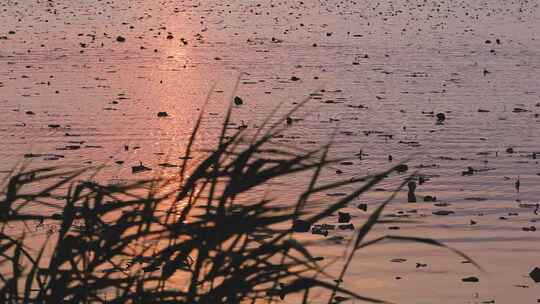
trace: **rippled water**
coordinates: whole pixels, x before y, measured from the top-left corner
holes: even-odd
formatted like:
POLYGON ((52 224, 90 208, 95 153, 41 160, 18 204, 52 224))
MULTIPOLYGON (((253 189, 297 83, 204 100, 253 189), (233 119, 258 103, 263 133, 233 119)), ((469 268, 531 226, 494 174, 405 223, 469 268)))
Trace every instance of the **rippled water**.
MULTIPOLYGON (((98 178, 110 181, 139 178, 131 174, 131 167, 141 162, 152 168, 163 162, 176 163, 203 105, 209 100, 198 148, 204 148, 214 141, 232 96, 241 96, 246 104, 234 108, 234 123, 247 123, 248 131, 256 129, 278 104, 283 103, 281 113, 310 96, 301 118, 279 141, 311 150, 328 142, 332 133, 336 133, 331 154, 335 157, 353 157, 353 165, 337 165, 325 172, 327 180, 360 176, 381 171, 407 159, 409 166, 430 179, 418 187, 419 203, 409 203, 403 190, 388 209, 386 215, 413 220, 394 231, 381 224, 375 232, 434 237, 473 256, 488 272, 482 273, 445 250, 419 245, 389 244, 363 251, 356 256, 345 286, 364 294, 402 303, 508 303, 534 303, 540 290, 526 274, 538 264, 540 232, 526 232, 521 228, 535 226, 534 206, 539 200, 540 167, 533 153, 540 153, 538 125, 540 58, 538 7, 537 1, 441 1, 343 2, 213 1, 197 2, 109 1, 3 2, 0 6, 1 33, 0 55, 0 177, 7 176, 19 162, 27 162, 29 167, 105 165, 98 178), (446 208, 422 201, 424 195, 434 195, 446 208), (479 283, 462 283, 461 278, 473 275, 480 277, 479 283), (445 124, 437 124, 433 113, 445 112, 445 124), (456 213, 446 216, 432 215, 436 210, 450 210, 456 213), (470 176, 461 175, 469 166, 479 171, 470 176), (519 175, 521 185, 519 195, 513 186, 519 175), (159 111, 168 111, 169 117, 157 118, 159 111), (115 40, 119 34, 127 39, 123 44, 115 40), (408 259, 402 263, 389 262, 395 258, 408 259), (415 263, 425 263, 429 266, 417 268, 415 263), (362 159, 354 155, 362 151, 362 159)), ((370 209, 392 192, 404 176, 395 176, 382 183, 379 190, 358 199, 370 209)), ((287 186, 273 184, 269 188, 286 187, 276 200, 287 204, 307 181, 301 175, 287 186)), ((332 256, 342 255, 345 245, 329 243, 314 250, 332 256)), ((351 205, 354 223, 360 223, 368 214, 351 205)), ((348 237, 353 233, 335 232, 348 237)))

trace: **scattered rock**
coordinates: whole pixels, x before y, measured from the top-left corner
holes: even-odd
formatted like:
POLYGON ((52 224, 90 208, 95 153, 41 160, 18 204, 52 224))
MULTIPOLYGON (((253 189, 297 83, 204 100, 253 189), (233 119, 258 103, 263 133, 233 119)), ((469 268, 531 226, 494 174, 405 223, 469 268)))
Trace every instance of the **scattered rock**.
POLYGON ((157 165, 164 168, 170 168, 179 167, 179 166, 174 164, 168 163, 161 163, 157 165))
POLYGON ((333 303, 339 303, 344 302, 350 299, 349 297, 337 296, 334 297, 335 302, 333 303))
POLYGON ((488 198, 480 197, 468 197, 464 198, 465 200, 474 201, 486 201, 487 199, 488 198))
POLYGON ((59 213, 56 213, 52 214, 51 218, 54 220, 61 220, 63 219, 63 215, 59 213))
POLYGON ((341 223, 348 223, 351 219, 351 215, 348 213, 342 212, 338 212, 338 222, 341 223))
POLYGON ((432 212, 432 214, 437 215, 443 216, 450 215, 455 213, 454 211, 444 210, 440 210, 432 212))
POLYGON ((334 230, 336 226, 332 224, 328 224, 324 223, 326 224, 317 224, 312 226, 314 227, 326 230, 334 230))
POLYGON ((512 112, 515 113, 519 113, 530 112, 529 110, 522 108, 514 108, 512 112))
POLYGON ((472 277, 468 277, 462 278, 463 283, 464 282, 479 282, 479 279, 477 277, 471 276, 472 277))
POLYGON ((462 171, 462 175, 464 176, 468 176, 473 175, 476 171, 475 169, 469 166, 468 168, 467 166, 467 171, 462 171))
POLYGON ((403 258, 393 258, 395 259, 391 259, 390 262, 397 263, 402 263, 407 261, 407 259, 403 258))
POLYGON ((132 173, 134 174, 143 172, 147 171, 151 171, 152 169, 143 165, 141 161, 140 164, 136 166, 132 166, 132 173))
POLYGON ((535 282, 536 283, 540 283, 540 269, 539 267, 535 267, 529 274, 529 275, 535 282))
POLYGON ((338 226, 339 229, 344 230, 354 230, 354 226, 351 222, 350 224, 343 224, 338 226))
POLYGON ((242 105, 244 103, 242 99, 243 98, 241 98, 237 96, 235 97, 234 98, 234 104, 237 105, 242 105))
POLYGON ((302 233, 309 232, 311 225, 310 223, 304 220, 298 220, 300 219, 293 221, 293 226, 292 228, 294 232, 302 233))
POLYGON ((311 233, 315 235, 319 235, 328 236, 329 232, 329 231, 320 227, 314 226, 313 226, 311 230, 311 233))
POLYGON ((408 182, 408 201, 409 203, 413 203, 417 201, 415 193, 416 185, 416 183, 412 180, 408 182))
POLYGON ((289 125, 291 125, 293 123, 293 119, 291 117, 287 117, 286 119, 286 123, 289 125))
POLYGON ((434 196, 426 195, 428 196, 426 196, 423 198, 424 202, 436 202, 437 200, 438 199, 434 196))
POLYGON ((437 121, 438 122, 444 122, 446 118, 445 114, 443 113, 438 113, 437 115, 436 113, 437 121))
POLYGON ((401 164, 397 166, 396 165, 395 169, 397 172, 402 173, 407 171, 408 170, 408 166, 405 164, 401 164))
POLYGON ((451 205, 448 203, 440 202, 442 203, 435 203, 434 206, 441 207, 447 207, 451 205))

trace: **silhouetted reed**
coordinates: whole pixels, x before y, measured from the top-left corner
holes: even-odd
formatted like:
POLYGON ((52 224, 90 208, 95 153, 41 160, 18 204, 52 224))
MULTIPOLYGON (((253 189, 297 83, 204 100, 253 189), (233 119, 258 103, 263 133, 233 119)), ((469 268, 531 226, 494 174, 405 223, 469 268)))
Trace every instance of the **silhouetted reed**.
MULTIPOLYGON (((333 214, 370 189, 395 171, 395 167, 376 175, 322 184, 318 181, 322 170, 338 160, 328 160, 328 145, 314 151, 297 151, 271 144, 272 139, 290 125, 283 122, 292 112, 274 124, 265 123, 263 130, 247 141, 244 129, 227 135, 231 112, 229 108, 217 145, 200 161, 191 160, 192 151, 201 123, 200 117, 190 139, 177 177, 170 179, 159 178, 123 185, 103 185, 89 181, 76 181, 84 171, 64 171, 58 168, 47 168, 18 174, 8 178, 0 203, 0 300, 4 303, 240 303, 272 302, 294 293, 303 295, 303 302, 308 303, 309 289, 320 288, 328 291, 329 303, 333 303, 337 293, 376 304, 384 301, 365 297, 340 286, 355 251, 385 239, 365 240, 373 226, 378 222, 388 201, 378 207, 356 232, 343 269, 338 278, 331 277, 310 253, 308 244, 297 240, 291 226, 300 219, 309 226, 333 214), (297 202, 289 207, 281 207, 267 199, 237 201, 240 196, 275 179, 310 170, 313 175, 297 202), (340 187, 355 185, 356 189, 347 195, 329 202, 318 211, 307 208, 312 195, 340 187), (58 227, 42 236, 37 246, 29 244, 27 233, 14 233, 10 227, 27 225, 30 221, 39 225, 53 223, 58 227), (36 185, 44 188, 27 194, 23 191, 36 185), (59 191, 66 188, 65 193, 60 196, 59 191)), ((390 238, 445 246, 431 239, 386 236, 390 238)))

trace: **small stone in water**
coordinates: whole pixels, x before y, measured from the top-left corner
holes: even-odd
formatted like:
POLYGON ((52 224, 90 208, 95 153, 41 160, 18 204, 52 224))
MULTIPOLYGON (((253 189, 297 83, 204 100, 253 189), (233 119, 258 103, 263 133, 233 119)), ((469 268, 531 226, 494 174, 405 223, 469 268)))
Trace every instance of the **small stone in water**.
POLYGON ((446 118, 444 113, 439 113, 436 115, 437 119, 438 122, 442 122, 445 121, 446 118))
POLYGON ((335 296, 334 299, 336 302, 334 303, 338 303, 346 301, 350 299, 351 298, 339 296, 335 296))
POLYGON ((351 219, 351 217, 349 213, 342 212, 338 212, 338 222, 341 223, 348 223, 351 219))
POLYGON ((147 171, 151 171, 152 169, 143 165, 141 161, 140 164, 137 166, 132 166, 132 173, 134 174, 147 171))
POLYGON ((472 277, 467 277, 462 279, 463 282, 479 282, 479 279, 477 277, 471 276, 472 277))
POLYGON ((443 216, 447 215, 454 214, 454 211, 440 210, 432 212, 434 215, 441 215, 443 216))
POLYGON ((293 226, 292 228, 294 232, 301 232, 299 233, 308 232, 310 229, 311 225, 309 222, 302 220, 296 220, 293 222, 293 226))
POLYGON ((397 263, 402 263, 407 261, 407 259, 401 258, 393 258, 395 259, 391 259, 390 262, 397 263))
POLYGON ((428 195, 424 197, 424 202, 433 202, 437 201, 437 198, 434 196, 433 196, 428 195))
POLYGON ((243 104, 243 100, 239 97, 237 95, 234 99, 235 106, 236 105, 241 105, 243 104))
POLYGON ((398 172, 403 173, 401 172, 406 172, 408 170, 408 166, 405 164, 401 164, 397 166, 396 165, 395 170, 398 172))
POLYGON ((539 267, 535 267, 529 274, 529 275, 536 283, 540 283, 540 269, 539 267))
POLYGON ((319 235, 328 236, 328 230, 326 230, 320 227, 316 227, 314 226, 311 231, 311 233, 315 235, 319 235))
POLYGON ((338 228, 342 230, 354 230, 354 226, 351 222, 351 224, 347 224, 339 225, 338 228))

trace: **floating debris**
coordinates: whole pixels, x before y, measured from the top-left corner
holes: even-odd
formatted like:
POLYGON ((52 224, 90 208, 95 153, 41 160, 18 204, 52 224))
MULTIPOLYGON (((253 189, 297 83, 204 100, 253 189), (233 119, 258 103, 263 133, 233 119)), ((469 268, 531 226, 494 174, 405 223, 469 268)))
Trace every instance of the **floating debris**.
POLYGON ((446 119, 446 117, 444 113, 439 113, 436 115, 437 121, 437 122, 441 123, 445 121, 446 119))
POLYGON ((319 235, 328 236, 329 232, 327 229, 324 229, 320 227, 316 226, 315 226, 311 229, 311 233, 315 235, 319 235))
POLYGON ((522 113, 529 112, 531 111, 523 108, 515 108, 511 111, 514 113, 522 113))
POLYGON ((346 224, 338 225, 338 228, 342 230, 354 230, 354 226, 351 222, 350 224, 346 224))
POLYGON ((473 167, 468 166, 467 169, 467 171, 462 171, 462 175, 465 176, 475 175, 474 174, 474 173, 484 171, 489 171, 489 169, 480 170, 472 168, 473 167))
POLYGON ((341 223, 348 223, 351 219, 351 215, 348 213, 342 212, 338 212, 338 222, 341 223))
POLYGON ((407 261, 407 259, 403 258, 393 258, 395 259, 391 259, 390 262, 397 263, 403 263, 407 261))
POLYGON ((408 201, 409 203, 413 203, 417 201, 417 199, 415 194, 416 186, 416 182, 412 181, 409 181, 407 185, 408 187, 408 201))
POLYGON ((358 205, 357 208, 363 211, 367 211, 367 204, 363 203, 362 203, 358 205))
POLYGON ((462 281, 465 282, 470 282, 472 283, 479 282, 479 279, 478 278, 474 276, 472 276, 468 277, 462 278, 462 281))
POLYGON ((529 274, 529 275, 535 282, 536 283, 540 283, 540 269, 539 267, 535 267, 529 274))
POLYGON ((424 202, 436 202, 437 200, 438 199, 434 196, 428 195, 423 198, 424 202))
POLYGON ((243 99, 237 96, 235 97, 234 98, 234 104, 237 105, 243 105, 244 103, 243 99))
POLYGON ((443 216, 450 215, 455 213, 454 211, 444 210, 440 210, 432 212, 432 214, 437 215, 443 216))
POLYGON ((397 166, 396 165, 395 169, 397 172, 402 173, 406 172, 408 170, 408 166, 405 164, 401 164, 397 166))
POLYGON ((141 161, 140 164, 136 166, 132 166, 132 173, 134 174, 143 172, 147 171, 151 171, 152 169, 143 165, 141 161))
POLYGON ((179 167, 179 166, 174 164, 168 163, 161 163, 159 164, 158 165, 158 166, 166 168, 170 168, 179 167))
POLYGON ((293 222, 292 230, 295 232, 302 233, 309 232, 310 230, 311 224, 308 222, 304 220, 300 220, 298 219, 293 222))

